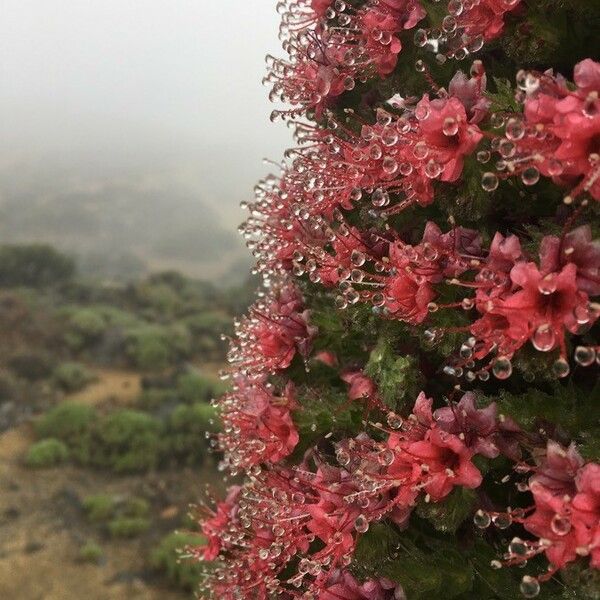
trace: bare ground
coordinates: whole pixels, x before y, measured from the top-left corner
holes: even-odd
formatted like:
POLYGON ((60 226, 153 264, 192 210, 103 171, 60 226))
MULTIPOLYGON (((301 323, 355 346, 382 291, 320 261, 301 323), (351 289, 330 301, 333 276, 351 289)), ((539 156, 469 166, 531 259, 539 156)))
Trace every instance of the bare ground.
MULTIPOLYGON (((160 537, 176 529, 188 504, 198 497, 205 481, 212 478, 212 471, 182 469, 139 476, 117 477, 110 474, 69 466, 43 470, 32 470, 23 466, 23 456, 34 438, 32 424, 24 424, 0 434, 0 600, 129 600, 136 597, 151 600, 183 600, 192 596, 168 588, 158 574, 152 571, 147 561, 148 549, 155 547, 160 537), (147 534, 135 540, 113 540, 86 520, 81 503, 86 496, 99 493, 127 496, 136 495, 148 498, 156 515, 156 523, 147 534), (105 558, 99 565, 80 562, 78 557, 81 546, 88 540, 93 540, 103 547, 105 558)), ((81 393, 70 396, 68 400, 97 405, 106 403, 126 405, 136 397, 140 388, 140 377, 135 372, 97 371, 99 380, 81 393)))

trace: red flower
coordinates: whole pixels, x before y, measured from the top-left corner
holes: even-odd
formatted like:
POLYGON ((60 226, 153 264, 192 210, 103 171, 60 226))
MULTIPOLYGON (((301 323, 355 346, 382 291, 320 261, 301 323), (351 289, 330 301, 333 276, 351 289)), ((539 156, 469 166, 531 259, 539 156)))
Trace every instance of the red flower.
POLYGON ((466 33, 473 37, 480 35, 487 41, 491 40, 499 36, 504 26, 504 15, 513 10, 519 5, 520 0, 480 0, 473 4, 471 8, 462 12, 458 20, 458 25, 465 28, 466 33))
POLYGON ((482 481, 482 476, 480 472, 471 461, 473 454, 458 437, 433 427, 428 431, 424 440, 412 443, 407 447, 407 453, 427 467, 423 479, 423 488, 429 495, 433 501, 439 501, 449 494, 454 487, 460 485, 472 489, 478 487, 482 481))
POLYGON ((376 386, 372 379, 368 377, 361 371, 349 371, 341 375, 341 379, 350 385, 348 392, 348 398, 351 400, 363 399, 373 397, 376 393, 376 386))
POLYGON ((475 124, 479 123, 487 116, 491 102, 484 94, 486 89, 486 85, 487 79, 482 65, 480 71, 473 77, 469 78, 460 70, 456 72, 449 84, 448 89, 449 95, 458 98, 464 106, 469 118, 469 122, 475 124))
POLYGON ((323 589, 319 593, 318 600, 405 600, 405 596, 401 586, 385 579, 373 580, 367 580, 365 583, 361 584, 347 571, 336 570, 332 572, 324 585, 323 589))
POLYGON ((426 282, 419 284, 412 278, 402 272, 400 272, 390 278, 386 285, 385 291, 386 295, 386 307, 392 316, 412 324, 418 324, 426 319, 428 312, 428 304, 435 298, 436 294, 430 284, 426 282))
POLYGON ((223 535, 235 513, 235 507, 241 491, 240 486, 232 486, 229 491, 225 501, 218 503, 216 510, 212 517, 202 522, 201 527, 202 532, 208 541, 207 545, 201 548, 203 560, 210 561, 215 559, 219 554, 223 546, 222 540, 223 535))
POLYGON ((440 180, 449 182, 456 181, 461 174, 465 155, 471 154, 478 144, 483 135, 477 126, 468 123, 465 107, 459 99, 455 97, 431 100, 426 94, 414 110, 418 114, 428 115, 420 121, 420 127, 423 140, 431 150, 433 160, 443 168, 440 180))
POLYGON ((500 451, 496 439, 498 433, 497 412, 496 404, 492 403, 483 409, 477 409, 475 402, 475 394, 470 392, 463 395, 458 404, 437 409, 434 414, 435 421, 440 428, 461 438, 474 454, 480 454, 489 458, 493 458, 499 455, 500 451))
POLYGON ((568 263, 573 263, 577 268, 577 274, 576 278, 578 289, 592 296, 600 294, 600 240, 592 240, 592 234, 590 225, 583 225, 565 235, 563 240, 553 235, 544 237, 541 243, 540 254, 540 270, 545 274, 558 271, 568 263))

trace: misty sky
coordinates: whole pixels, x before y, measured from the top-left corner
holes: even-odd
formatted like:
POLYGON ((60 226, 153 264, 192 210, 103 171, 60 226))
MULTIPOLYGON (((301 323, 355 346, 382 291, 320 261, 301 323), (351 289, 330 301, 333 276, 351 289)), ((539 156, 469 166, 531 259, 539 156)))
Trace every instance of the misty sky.
POLYGON ((290 138, 287 128, 269 124, 268 90, 261 85, 266 52, 278 52, 276 0, 0 0, 0 176, 7 177, 7 166, 46 169, 88 179, 138 175, 182 182, 217 209, 229 227, 240 221, 239 202, 250 197, 255 180, 266 172, 260 160, 266 156, 278 159, 290 138))

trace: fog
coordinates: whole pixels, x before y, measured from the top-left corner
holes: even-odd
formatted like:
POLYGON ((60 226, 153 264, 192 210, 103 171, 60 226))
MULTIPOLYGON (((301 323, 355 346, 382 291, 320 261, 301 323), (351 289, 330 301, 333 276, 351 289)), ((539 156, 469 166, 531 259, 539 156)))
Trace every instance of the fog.
POLYGON ((265 53, 278 50, 275 1, 261 0, 0 0, 0 234, 5 240, 35 237, 64 245, 73 251, 93 254, 127 252, 145 259, 150 251, 152 264, 169 265, 169 257, 160 255, 161 241, 148 250, 142 242, 144 237, 158 238, 165 225, 173 239, 182 226, 182 237, 193 242, 178 255, 195 274, 211 274, 210 260, 222 258, 221 248, 231 249, 232 260, 241 255, 241 242, 232 233, 243 216, 238 203, 251 196, 254 182, 268 170, 261 162, 262 157, 279 158, 290 137, 285 127, 270 125, 267 91, 262 85, 265 53), (74 215, 79 210, 86 212, 87 228, 80 235, 74 215), (47 216, 52 215, 63 226, 54 229, 47 216), (94 228, 92 214, 104 216, 94 228), (124 229, 118 236, 110 235, 110 229, 124 229), (194 245, 195 230, 204 241, 194 245))

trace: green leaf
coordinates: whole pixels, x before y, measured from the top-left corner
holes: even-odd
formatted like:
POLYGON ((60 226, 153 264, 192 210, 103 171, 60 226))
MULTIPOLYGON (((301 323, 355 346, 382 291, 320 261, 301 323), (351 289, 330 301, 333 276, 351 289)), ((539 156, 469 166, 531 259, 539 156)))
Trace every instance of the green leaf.
POLYGON ((445 533, 454 533, 467 517, 471 514, 476 498, 474 491, 463 487, 456 487, 442 502, 427 502, 423 501, 418 504, 416 514, 430 522, 436 530, 445 533))

